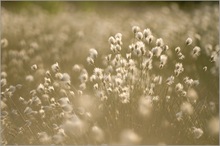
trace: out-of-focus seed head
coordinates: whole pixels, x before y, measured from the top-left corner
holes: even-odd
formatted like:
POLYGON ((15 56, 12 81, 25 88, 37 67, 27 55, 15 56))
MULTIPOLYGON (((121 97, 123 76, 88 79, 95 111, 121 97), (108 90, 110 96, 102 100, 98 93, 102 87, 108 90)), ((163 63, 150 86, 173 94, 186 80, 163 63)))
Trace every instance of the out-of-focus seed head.
POLYGON ((213 46, 211 44, 207 44, 204 49, 205 49, 206 54, 209 56, 210 56, 212 51, 213 51, 213 46))
POLYGON ((27 75, 25 78, 25 80, 29 82, 33 82, 34 81, 34 77, 31 75, 27 75))
POLYGON ((143 35, 142 32, 137 32, 136 35, 136 39, 141 40, 143 39, 143 35))
POLYGON ((1 79, 4 78, 8 77, 7 76, 7 73, 3 71, 1 73, 1 79))
POLYGON ((81 73, 79 77, 79 78, 81 82, 81 83, 89 81, 88 80, 88 75, 87 71, 82 73, 81 73))
POLYGON ((44 78, 44 82, 50 84, 51 83, 51 79, 46 77, 44 78))
POLYGON ((198 86, 200 84, 199 80, 193 80, 193 84, 194 86, 198 86))
POLYGON ((161 55, 160 58, 160 64, 164 66, 166 64, 167 60, 168 57, 165 55, 161 55))
POLYGON ((140 31, 140 27, 138 26, 133 26, 132 28, 132 32, 135 34, 140 31))
POLYGON ((178 83, 177 85, 176 83, 175 90, 178 92, 183 90, 183 85, 181 83, 178 83))
POLYGON ((52 141, 52 137, 50 136, 45 132, 39 132, 38 134, 38 138, 42 145, 43 144, 51 144, 52 141))
POLYGON ((12 85, 10 85, 8 89, 9 92, 14 93, 16 91, 16 87, 12 85))
POLYGON ((0 106, 1 110, 1 115, 3 118, 3 109, 6 109, 7 107, 6 103, 5 102, 1 100, 0 106))
POLYGON ((39 93, 43 93, 45 88, 44 89, 44 85, 43 84, 39 84, 39 87, 38 85, 37 90, 39 93))
POLYGON ((24 111, 24 114, 28 115, 32 113, 33 112, 32 108, 28 107, 26 107, 24 111))
MULTIPOLYGON (((184 98, 187 94, 187 92, 183 90, 180 92, 180 96, 184 96, 184 98)), ((194 102, 195 102, 195 101, 194 100, 194 102)))
POLYGON ((151 96, 142 96, 139 100, 139 104, 138 109, 139 113, 141 116, 149 118, 151 116, 153 108, 153 104, 152 101, 151 96))
POLYGON ((175 68, 174 72, 176 76, 180 76, 178 75, 184 71, 183 64, 181 63, 177 63, 175 64, 175 68))
POLYGON ((118 43, 115 47, 118 53, 119 52, 121 51, 121 47, 118 43))
POLYGON ((207 66, 204 66, 203 69, 205 71, 207 71, 207 66))
POLYGON ((73 91, 71 91, 69 92, 71 97, 75 97, 75 92, 73 91))
POLYGON ((210 62, 216 62, 218 59, 218 54, 215 52, 213 52, 211 53, 210 62))
POLYGON ((120 97, 121 102, 125 104, 130 102, 130 93, 128 92, 123 92, 119 94, 119 99, 120 97))
POLYGON ((93 87, 96 91, 98 88, 98 84, 97 83, 93 85, 93 87))
POLYGON ((167 95, 166 97, 166 101, 169 102, 171 98, 171 96, 167 95))
POLYGON ((180 47, 176 47, 175 50, 175 52, 179 53, 181 50, 181 48, 180 47))
POLYGON ((162 84, 162 76, 155 76, 153 80, 154 83, 157 84, 162 84))
POLYGON ((40 106, 42 103, 39 97, 35 96, 33 96, 32 99, 32 104, 36 106, 40 106))
POLYGON ((96 75, 92 74, 94 75, 90 76, 90 81, 93 82, 97 79, 96 75))
POLYGON ((194 57, 198 57, 200 54, 200 49, 201 51, 200 47, 196 46, 195 46, 192 51, 192 56, 194 57))
POLYGON ((113 44, 113 46, 116 42, 115 38, 112 36, 110 37, 109 37, 108 41, 110 45, 113 44))
POLYGON ((132 52, 134 51, 135 47, 135 46, 136 45, 133 44, 129 45, 129 51, 132 52))
POLYGON ((193 102, 197 101, 198 97, 199 99, 198 94, 195 89, 191 88, 187 91, 187 97, 189 100, 189 101, 193 102))
POLYGON ((112 45, 111 44, 110 49, 113 53, 117 53, 116 45, 112 45))
POLYGON ((164 45, 163 39, 162 38, 158 38, 156 41, 156 46, 160 47, 164 45))
POLYGON ((66 82, 71 80, 70 75, 67 73, 63 73, 62 76, 61 81, 62 81, 66 82))
POLYGON ((68 97, 63 97, 59 99, 58 102, 61 106, 64 105, 71 103, 70 102, 68 97))
POLYGON ((60 69, 58 62, 57 62, 51 66, 52 71, 54 72, 58 72, 60 69))
POLYGON ((169 50, 169 46, 167 45, 163 45, 165 46, 162 46, 163 51, 165 51, 169 50))
POLYGON ((91 129, 92 136, 94 140, 95 141, 99 143, 103 142, 105 140, 105 136, 104 132, 101 128, 97 126, 93 126, 91 129))
POLYGON ((63 74, 59 72, 58 71, 55 75, 55 77, 56 79, 61 80, 63 78, 63 74))
POLYGON ((71 113, 73 109, 72 105, 70 104, 66 104, 61 106, 64 113, 71 113))
POLYGON ((185 59, 185 56, 180 52, 178 53, 177 54, 179 59, 181 60, 185 59))
POLYGON ((2 38, 4 39, 1 39, 1 46, 2 48, 6 48, 8 45, 9 44, 7 39, 6 38, 2 38))
POLYGON ((193 127, 193 132, 192 130, 194 138, 199 139, 203 134, 204 133, 202 129, 200 128, 193 127))
POLYGON ((155 48, 151 48, 153 49, 151 50, 154 56, 159 57, 160 56, 162 52, 162 48, 160 47, 153 47, 155 48))
POLYGON ((66 137, 62 134, 58 134, 60 133, 56 134, 52 137, 52 141, 56 144, 62 144, 64 142, 65 138, 66 137))
POLYGON ((24 101, 25 101, 23 97, 19 97, 19 101, 23 102, 24 101))
POLYGON ((36 64, 35 64, 31 66, 31 70, 35 71, 36 69, 37 71, 37 67, 38 68, 36 64))
POLYGON ((83 91, 84 90, 86 89, 86 83, 82 83, 79 85, 79 89, 83 91))
POLYGON ((1 81, 1 87, 3 87, 7 84, 7 80, 4 78, 2 78, 1 81))
POLYGON ((97 58, 98 54, 97 50, 93 48, 92 47, 89 51, 89 56, 94 59, 95 58, 97 58))
POLYGON ((103 69, 99 68, 94 68, 94 72, 93 70, 95 76, 97 77, 95 78, 102 79, 103 77, 103 69))
POLYGON ((88 127, 87 123, 80 119, 78 118, 80 117, 74 116, 72 118, 65 121, 61 126, 64 130, 67 135, 70 136, 79 137, 86 133, 86 132, 88 128, 88 127))
POLYGON ((43 94, 41 97, 42 101, 47 102, 49 101, 50 96, 47 94, 43 94))
POLYGON ((218 136, 219 134, 219 117, 215 117, 211 118, 208 122, 207 127, 208 125, 208 132, 213 136, 218 136))
POLYGON ((152 43, 154 39, 153 35, 149 35, 146 39, 147 43, 150 44, 152 43))
POLYGON ((177 113, 176 116, 177 120, 180 121, 182 120, 183 115, 182 111, 181 111, 177 113))
POLYGON ((72 70, 76 72, 80 72, 82 69, 82 67, 80 65, 76 64, 72 67, 72 70))
POLYGON ((194 35, 196 36, 194 36, 196 40, 200 41, 201 39, 201 35, 197 34, 194 35))
POLYGON ((37 91, 35 90, 31 90, 30 93, 31 96, 35 96, 37 93, 37 91))
POLYGON ((194 109, 192 105, 188 102, 183 102, 180 108, 183 113, 187 115, 192 115, 194 111, 194 109))
POLYGON ((131 59, 131 53, 127 53, 126 56, 126 57, 128 60, 131 59))
POLYGON ((141 141, 141 137, 136 133, 132 130, 128 129, 124 130, 123 130, 120 135, 120 144, 127 145, 132 145, 139 144, 141 141))
POLYGON ((146 29, 144 29, 143 34, 145 38, 146 38, 151 35, 152 35, 152 33, 150 29, 148 28, 146 29))
POLYGON ((115 38, 119 38, 121 41, 122 38, 122 34, 121 33, 117 33, 115 36, 115 38))
POLYGON ((83 91, 79 90, 78 89, 77 93, 80 97, 81 96, 83 95, 83 91))
POLYGON ((105 58, 109 63, 111 60, 112 54, 110 54, 106 56, 105 58))
POLYGON ((193 41, 192 40, 191 38, 187 38, 186 41, 186 45, 191 45, 193 41))

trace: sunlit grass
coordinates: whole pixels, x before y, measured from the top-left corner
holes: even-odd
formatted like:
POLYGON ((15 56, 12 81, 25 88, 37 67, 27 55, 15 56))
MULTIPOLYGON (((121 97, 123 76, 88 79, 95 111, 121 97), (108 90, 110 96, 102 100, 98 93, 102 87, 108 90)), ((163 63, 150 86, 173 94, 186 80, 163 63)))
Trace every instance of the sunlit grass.
POLYGON ((31 12, 21 5, 19 10, 13 11, 7 4, 2 5, 1 15, 2 19, 1 46, 1 144, 64 144, 72 145, 87 144, 201 144, 211 145, 219 143, 219 66, 219 45, 218 38, 219 12, 218 3, 199 3, 195 8, 193 3, 186 3, 182 6, 178 3, 150 3, 144 2, 136 4, 130 3, 115 5, 117 3, 91 3, 69 2, 59 6, 55 4, 50 9, 48 4, 41 6, 44 2, 36 4, 30 3, 31 7, 31 12), (49 10, 57 7, 56 13, 49 10), (98 6, 103 6, 100 10, 98 6), (107 4, 113 7, 107 7, 107 4))

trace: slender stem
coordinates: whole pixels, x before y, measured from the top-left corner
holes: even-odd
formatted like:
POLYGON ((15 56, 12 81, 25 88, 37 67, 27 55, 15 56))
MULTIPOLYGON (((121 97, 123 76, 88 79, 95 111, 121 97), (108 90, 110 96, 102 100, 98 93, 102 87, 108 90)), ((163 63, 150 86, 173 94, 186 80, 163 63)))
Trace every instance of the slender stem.
POLYGON ((24 122, 26 122, 26 121, 22 114, 14 102, 11 98, 10 96, 9 98, 11 101, 13 105, 14 105, 18 112, 24 122))

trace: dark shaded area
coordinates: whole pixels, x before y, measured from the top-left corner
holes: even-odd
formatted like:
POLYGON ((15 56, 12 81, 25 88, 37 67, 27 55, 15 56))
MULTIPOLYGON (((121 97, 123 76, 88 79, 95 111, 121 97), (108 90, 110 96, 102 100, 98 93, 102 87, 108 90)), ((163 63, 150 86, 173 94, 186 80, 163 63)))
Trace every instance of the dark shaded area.
MULTIPOLYGON (((167 1, 169 2, 163 1, 157 1, 153 2, 145 1, 118 1, 120 2, 114 1, 69 1, 65 2, 61 1, 53 1, 55 2, 49 1, 32 1, 34 2, 28 1, 22 1, 24 2, 18 1, 1 1, 1 6, 7 9, 12 11, 17 12, 21 11, 23 9, 27 9, 31 10, 32 5, 33 6, 37 6, 51 13, 56 13, 60 10, 62 10, 64 5, 75 6, 76 9, 81 9, 87 11, 92 11, 96 10, 101 11, 107 7, 122 7, 120 6, 127 7, 136 7, 137 9, 141 7, 145 7, 146 5, 149 7, 155 7, 155 8, 170 4, 175 2, 173 1, 167 1)), ((217 1, 176 1, 175 3, 177 3, 179 7, 180 8, 184 10, 189 12, 195 8, 196 8, 203 4, 208 5, 217 5, 220 3, 217 1)))

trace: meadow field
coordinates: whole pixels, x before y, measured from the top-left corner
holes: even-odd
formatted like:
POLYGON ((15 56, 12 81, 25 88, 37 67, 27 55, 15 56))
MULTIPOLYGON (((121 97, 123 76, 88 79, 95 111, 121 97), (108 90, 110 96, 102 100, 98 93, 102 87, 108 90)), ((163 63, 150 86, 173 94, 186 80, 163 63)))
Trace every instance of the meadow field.
POLYGON ((219 145, 219 13, 219 2, 121 2, 39 2, 6 2, 1 2, 1 145, 97 145, 182 145, 219 145))

